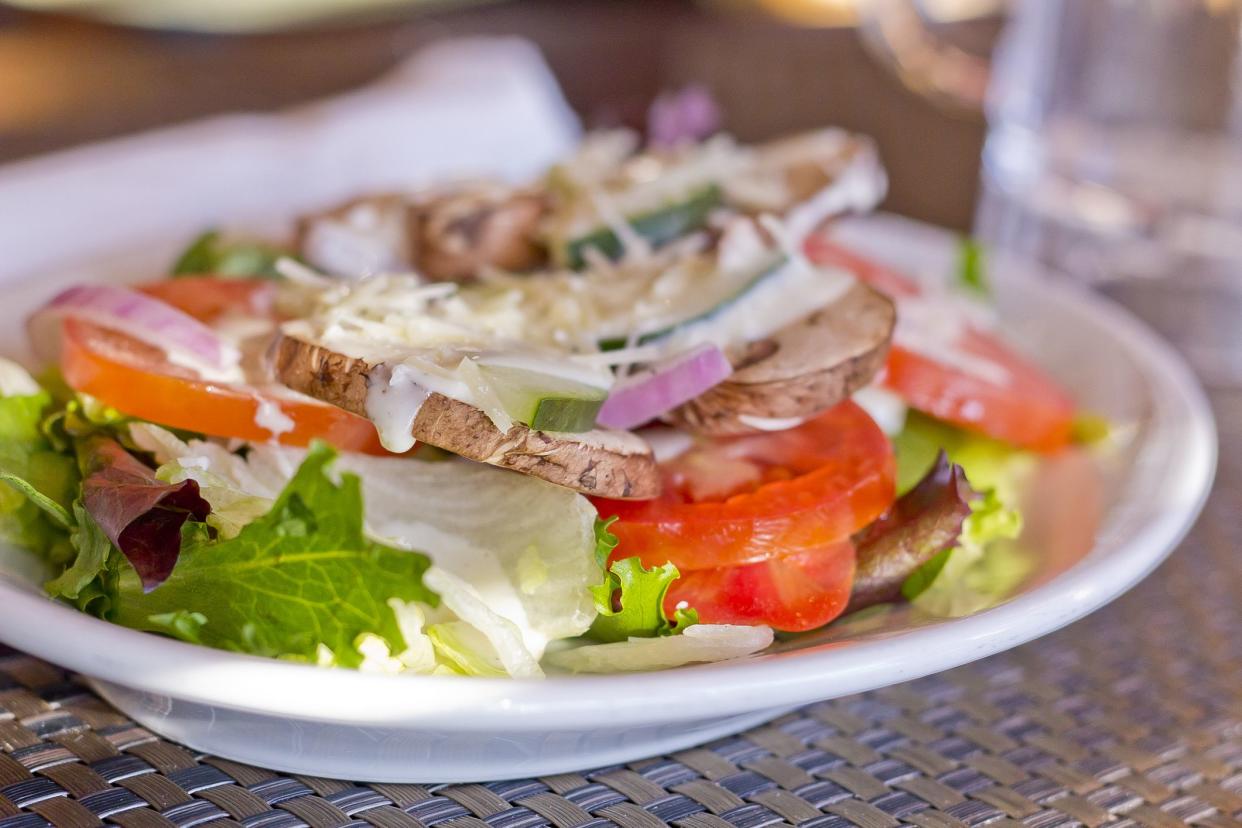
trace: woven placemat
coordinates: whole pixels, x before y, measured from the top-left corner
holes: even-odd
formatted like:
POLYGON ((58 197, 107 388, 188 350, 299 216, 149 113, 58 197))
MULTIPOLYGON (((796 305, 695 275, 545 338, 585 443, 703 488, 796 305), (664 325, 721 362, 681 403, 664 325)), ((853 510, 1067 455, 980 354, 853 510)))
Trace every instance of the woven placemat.
POLYGON ((23 654, 0 655, 0 828, 88 828, 107 822, 129 827, 366 828, 703 828, 951 826, 1119 826, 1242 826, 1242 391, 1215 396, 1225 450, 1215 493, 1195 532, 1167 564, 1119 602, 1052 637, 972 665, 900 686, 812 706, 746 733, 665 757, 601 769, 530 780, 452 786, 368 785, 285 775, 203 755, 163 740, 120 715, 59 669, 23 654))

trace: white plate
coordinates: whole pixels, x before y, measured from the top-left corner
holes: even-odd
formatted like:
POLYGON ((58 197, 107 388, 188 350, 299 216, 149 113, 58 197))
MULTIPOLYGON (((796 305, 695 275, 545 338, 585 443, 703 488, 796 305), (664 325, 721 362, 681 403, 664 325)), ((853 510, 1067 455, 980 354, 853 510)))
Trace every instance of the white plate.
MULTIPOLYGON (((1060 518, 1043 521, 1059 542, 1043 551, 1038 570, 1009 601, 969 617, 945 621, 896 612, 867 627, 833 629, 778 645, 779 651, 744 661, 647 674, 550 678, 540 681, 385 676, 326 670, 201 648, 109 625, 47 600, 29 583, 13 555, 0 580, 0 640, 89 676, 108 700, 151 730, 201 750, 279 770, 374 781, 458 781, 499 779, 570 771, 674 750, 763 721, 792 706, 888 685, 972 661, 1051 632, 1114 599, 1153 569, 1184 535, 1206 496, 1215 466, 1215 431, 1204 397, 1183 363, 1133 317, 1095 296, 1006 268, 999 302, 1006 329, 1066 383, 1083 404, 1133 429, 1129 446, 1105 466, 1103 517, 1092 544, 1075 538, 1060 518)), ((881 245, 887 255, 933 266, 951 256, 951 238, 937 231, 889 217, 844 228, 858 245, 881 245)), ((3 322, 14 327, 25 308, 8 306, 3 322)), ((1067 501, 1083 501, 1077 491, 1061 491, 1067 501)))
MULTIPOLYGON (((795 705, 903 681, 989 655, 1058 628, 1115 598, 1153 568, 1181 538, 1206 496, 1215 463, 1215 434, 1203 396, 1180 360, 1132 318, 1102 300, 1002 266, 1001 304, 1007 330, 1064 381, 1085 405, 1133 428, 1129 448, 1106 465, 1102 524, 1093 545, 1060 510, 1029 523, 1044 534, 1038 569, 1007 603, 970 617, 947 622, 898 611, 866 625, 841 626, 781 644, 778 651, 749 661, 641 675, 555 678, 540 682, 393 677, 324 670, 204 649, 108 625, 45 599, 22 553, 0 548, 0 640, 85 674, 121 709, 156 732, 206 751, 271 768, 372 781, 460 781, 507 778, 574 770, 668 751, 743 728, 795 705)), ((376 87, 278 117, 232 116, 0 168, 0 278, 5 300, 0 312, 0 354, 22 349, 21 315, 68 282, 104 278, 137 280, 159 272, 191 234, 223 220, 257 224, 353 194, 488 171, 524 179, 572 146, 576 128, 545 67, 529 47, 510 41, 473 41, 434 49, 376 87)), ((950 267, 954 244, 945 234, 890 217, 845 228, 852 241, 921 267, 950 267)), ((1073 461, 1048 464, 1050 490, 1040 504, 1061 502, 1066 513, 1090 503, 1073 484, 1073 461)))

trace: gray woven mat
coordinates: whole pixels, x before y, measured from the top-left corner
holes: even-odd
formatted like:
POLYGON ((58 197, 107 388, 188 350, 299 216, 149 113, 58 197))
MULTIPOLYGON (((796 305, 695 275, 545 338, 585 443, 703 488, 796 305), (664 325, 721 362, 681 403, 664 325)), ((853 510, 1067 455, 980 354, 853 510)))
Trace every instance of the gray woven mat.
POLYGON ((131 828, 351 826, 385 828, 753 828, 789 825, 806 828, 991 825, 1242 826, 1242 392, 1215 398, 1225 449, 1216 492, 1193 536, 1168 564, 1116 604, 1052 637, 967 667, 892 688, 813 706, 741 735, 677 754, 621 766, 530 780, 459 786, 364 785, 284 775, 202 755, 163 740, 124 718, 60 670, 21 654, 0 657, 0 828, 89 828, 107 822, 131 828))

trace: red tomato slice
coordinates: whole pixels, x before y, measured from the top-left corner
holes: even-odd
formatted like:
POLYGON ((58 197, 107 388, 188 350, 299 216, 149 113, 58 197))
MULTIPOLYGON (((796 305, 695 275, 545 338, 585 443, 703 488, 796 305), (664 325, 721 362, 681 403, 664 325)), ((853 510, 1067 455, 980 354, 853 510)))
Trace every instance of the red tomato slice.
POLYGON ((848 401, 795 428, 786 431, 712 441, 692 449, 663 466, 664 488, 659 498, 646 501, 594 500, 601 516, 619 516, 612 529, 620 541, 616 557, 640 556, 646 566, 674 563, 683 573, 756 563, 841 541, 876 518, 891 504, 894 496, 894 459, 888 439, 865 412, 848 401))
POLYGON ((228 314, 272 316, 275 297, 275 285, 269 281, 203 275, 199 276, 185 276, 133 286, 138 290, 156 298, 200 320, 209 324, 228 314))
POLYGON ((818 628, 837 617, 848 605, 855 568, 855 554, 851 542, 846 540, 749 565, 685 573, 672 583, 665 600, 665 612, 671 617, 677 606, 683 603, 695 609, 704 623, 765 624, 782 631, 797 632, 818 628))
MULTIPOLYGON (((1002 384, 894 343, 891 348, 883 382, 914 408, 951 423, 1024 448, 1045 452, 1053 452, 1069 443, 1075 411, 1074 403, 1064 390, 1037 365, 1008 348, 999 338, 976 328, 968 328, 954 346, 956 350, 1000 366, 1008 380, 1002 384)), ((849 268, 861 280, 898 300, 898 316, 902 296, 918 296, 919 288, 915 281, 836 245, 822 237, 814 237, 807 245, 808 255, 817 262, 849 268)))
POLYGON ((805 250, 809 259, 815 263, 840 267, 850 271, 859 279, 883 293, 895 299, 905 296, 918 296, 922 291, 916 281, 882 264, 866 258, 844 247, 837 245, 822 234, 815 234, 807 240, 805 250))
MULTIPOLYGON (((203 380, 193 372, 169 363, 161 351, 117 332, 77 320, 65 320, 62 330, 61 370, 67 383, 74 389, 90 395, 127 414, 167 426, 222 437, 232 437, 258 442, 271 440, 272 432, 255 422, 261 406, 274 405, 293 422, 293 429, 279 436, 280 443, 302 446, 319 437, 343 450, 385 455, 372 422, 339 408, 295 395, 203 380)), ((233 311, 267 314, 270 303, 271 284, 205 277, 191 277, 147 285, 139 288, 207 322, 233 311)))
POLYGON ((1008 385, 999 386, 982 377, 947 366, 917 352, 896 346, 891 349, 886 370, 885 383, 915 408, 940 419, 1020 447, 1042 452, 1054 452, 1070 442, 1075 411, 1074 403, 1061 388, 1038 368, 1015 354, 994 337, 972 329, 957 344, 958 349, 1002 366, 1008 374, 1008 385))

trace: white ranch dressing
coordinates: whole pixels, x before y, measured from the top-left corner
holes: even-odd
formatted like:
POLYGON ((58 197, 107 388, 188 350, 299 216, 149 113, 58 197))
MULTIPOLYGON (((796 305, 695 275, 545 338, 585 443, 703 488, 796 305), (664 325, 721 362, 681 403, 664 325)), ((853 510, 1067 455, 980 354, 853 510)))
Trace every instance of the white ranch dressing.
POLYGON ((683 454, 695 446, 695 440, 693 435, 672 426, 648 426, 637 433, 650 447, 657 462, 663 463, 683 454))
POLYGON ((402 453, 410 450, 416 442, 412 433, 413 424, 422 406, 430 395, 430 391, 415 381, 414 376, 402 364, 392 367, 381 365, 372 369, 368 376, 368 386, 365 406, 367 417, 374 423, 382 446, 391 452, 402 453))
POLYGON ((240 351, 225 342, 222 346, 222 365, 212 365, 197 355, 186 350, 165 345, 161 349, 169 363, 195 373, 200 379, 211 382, 226 384, 245 384, 246 378, 241 363, 240 351))
POLYGON ((852 395, 852 401, 867 412, 886 435, 894 436, 901 432, 904 427, 908 412, 908 408, 902 399, 892 392, 874 384, 863 388, 852 395))
POLYGON ((376 425, 382 445, 391 451, 402 452, 410 449, 414 442, 411 432, 414 421, 427 398, 434 393, 469 404, 483 411, 500 432, 508 432, 514 421, 504 409, 481 369, 489 367, 514 369, 606 389, 612 385, 611 372, 578 365, 563 359, 554 360, 542 355, 518 352, 489 352, 475 353, 462 351, 405 353, 393 348, 383 348, 370 352, 354 344, 351 355, 375 364, 368 376, 366 414, 376 425))
POLYGON ((256 426, 269 432, 272 441, 277 442, 281 436, 294 430, 296 424, 283 410, 278 402, 272 398, 256 394, 256 405, 254 419, 256 426))
POLYGON ((774 418, 743 414, 739 414, 737 420, 743 424, 761 431, 784 431, 801 425, 808 419, 804 417, 774 418))

